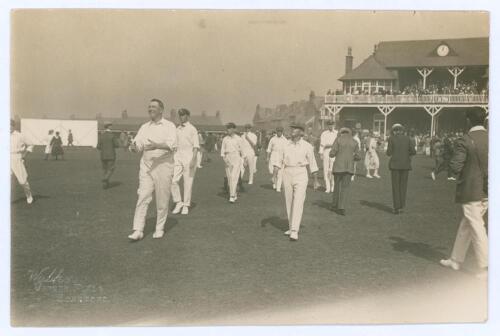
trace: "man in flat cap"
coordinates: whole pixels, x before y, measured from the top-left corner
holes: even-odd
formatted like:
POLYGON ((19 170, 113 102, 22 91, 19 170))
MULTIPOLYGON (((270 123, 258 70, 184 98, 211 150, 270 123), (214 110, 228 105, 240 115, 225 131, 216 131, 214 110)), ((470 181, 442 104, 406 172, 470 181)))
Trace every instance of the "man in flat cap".
POLYGON ((392 134, 389 138, 386 154, 390 157, 389 164, 389 168, 391 172, 393 204, 393 210, 394 214, 400 214, 405 206, 406 202, 407 187, 409 172, 411 169, 411 157, 416 154, 415 145, 413 141, 408 136, 404 134, 404 127, 400 124, 394 124, 392 127, 392 134))
POLYGON ((253 184, 254 175, 256 171, 256 155, 257 143, 258 139, 256 134, 252 132, 252 126, 248 123, 245 127, 245 131, 242 135, 242 142, 243 164, 241 170, 241 177, 242 179, 245 172, 245 168, 249 169, 248 170, 249 174, 248 184, 251 185, 253 184))
POLYGON ((328 193, 333 192, 334 188, 334 180, 332 176, 332 169, 335 158, 330 157, 329 153, 337 137, 337 132, 335 129, 335 123, 333 120, 329 120, 326 122, 327 126, 327 130, 323 131, 320 137, 320 142, 319 151, 320 157, 323 162, 323 173, 325 184, 325 192, 328 193))
POLYGON ((200 148, 198 133, 197 129, 189 122, 190 111, 186 109, 180 109, 178 112, 180 124, 177 128, 177 137, 178 139, 177 150, 174 155, 175 164, 171 190, 173 200, 176 205, 172 213, 177 215, 180 211, 184 215, 188 215, 191 204, 192 187, 197 165, 197 154, 200 148), (184 200, 182 199, 179 184, 181 177, 183 181, 184 200))
POLYGON ((222 142, 221 147, 221 156, 223 159, 225 164, 225 168, 229 189, 229 202, 234 204, 237 199, 237 186, 240 176, 240 172, 243 152, 242 147, 242 138, 236 134, 236 125, 231 122, 226 125, 227 133, 222 142))
POLYGON ((355 170, 354 166, 356 161, 360 161, 359 146, 357 141, 353 138, 351 128, 340 128, 340 136, 336 138, 330 151, 329 152, 329 156, 336 159, 333 164, 332 170, 335 181, 333 193, 333 208, 341 215, 345 216, 347 214, 345 209, 349 192, 352 176, 354 176, 355 170))
POLYGON ((276 127, 276 133, 270 140, 268 144, 267 151, 267 160, 269 167, 269 171, 272 177, 273 188, 278 192, 282 192, 281 191, 283 176, 283 171, 282 167, 279 167, 275 178, 274 173, 274 168, 276 163, 280 164, 279 163, 280 153, 283 153, 284 148, 288 141, 283 133, 283 127, 276 127))
POLYGON ((10 137, 11 145, 10 149, 11 171, 11 175, 13 174, 16 178, 18 182, 22 187, 25 194, 27 203, 32 204, 34 199, 32 193, 30 185, 28 181, 28 176, 26 168, 24 162, 24 158, 26 157, 27 153, 31 153, 33 150, 33 146, 28 139, 19 132, 16 128, 16 124, 14 120, 10 120, 10 137))
POLYGON ((283 168, 283 183, 289 228, 285 233, 292 241, 298 240, 298 235, 302 218, 304 204, 308 182, 308 176, 307 165, 313 177, 315 189, 317 185, 317 173, 318 169, 314 153, 314 147, 306 141, 302 139, 304 132, 304 127, 301 125, 291 125, 291 138, 285 146, 279 160, 275 163, 274 174, 276 179, 280 168, 283 168))
POLYGON ((102 181, 102 185, 103 189, 107 189, 109 186, 109 181, 115 169, 116 157, 116 150, 114 150, 120 146, 119 140, 113 133, 111 129, 112 123, 110 122, 104 122, 104 130, 99 136, 98 143, 96 148, 100 151, 100 155, 103 173, 102 181))

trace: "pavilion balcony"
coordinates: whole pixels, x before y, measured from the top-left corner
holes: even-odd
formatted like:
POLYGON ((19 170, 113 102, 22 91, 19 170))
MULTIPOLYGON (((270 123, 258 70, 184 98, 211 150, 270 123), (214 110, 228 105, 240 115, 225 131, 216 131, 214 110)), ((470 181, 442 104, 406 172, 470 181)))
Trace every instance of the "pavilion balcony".
POLYGON ((439 104, 454 104, 458 105, 483 104, 488 104, 488 95, 478 94, 441 94, 419 95, 409 94, 411 95, 325 95, 325 104, 334 104, 338 105, 349 104, 398 104, 418 105, 439 104))

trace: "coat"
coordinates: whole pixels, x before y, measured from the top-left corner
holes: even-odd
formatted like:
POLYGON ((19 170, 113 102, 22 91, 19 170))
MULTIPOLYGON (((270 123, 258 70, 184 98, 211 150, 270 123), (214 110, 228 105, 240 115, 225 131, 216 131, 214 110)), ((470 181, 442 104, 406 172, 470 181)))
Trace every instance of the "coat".
POLYGON ((389 165, 389 170, 411 170, 411 156, 415 155, 416 153, 414 141, 405 135, 399 134, 391 136, 388 140, 388 144, 386 154, 390 156, 389 165))
POLYGON ((335 157, 332 170, 333 173, 345 173, 354 174, 354 162, 360 160, 359 146, 357 142, 353 138, 351 134, 344 133, 337 137, 333 145, 329 155, 331 158, 335 157))
POLYGON ((116 155, 115 148, 119 148, 119 140, 115 137, 113 133, 108 131, 104 131, 99 137, 97 147, 100 151, 101 160, 116 160, 116 155))
POLYGON ((61 137, 56 135, 52 138, 50 143, 52 152, 52 155, 63 155, 64 153, 62 145, 63 144, 62 141, 61 137))
POLYGON ((456 141, 455 150, 450 162, 450 168, 454 173, 458 175, 455 201, 458 203, 465 203, 479 201, 488 197, 488 133, 483 127, 479 128, 474 128, 466 135, 456 141))

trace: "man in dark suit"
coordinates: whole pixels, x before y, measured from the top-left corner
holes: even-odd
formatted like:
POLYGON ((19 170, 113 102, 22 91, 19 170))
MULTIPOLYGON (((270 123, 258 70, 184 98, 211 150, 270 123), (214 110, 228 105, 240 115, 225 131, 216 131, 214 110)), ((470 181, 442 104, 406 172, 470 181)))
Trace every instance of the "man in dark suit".
POLYGON ((442 265, 458 271, 465 258, 466 254, 471 243, 473 247, 480 271, 477 275, 481 278, 487 277, 488 263, 488 240, 483 217, 488 209, 488 133, 484 126, 486 115, 482 108, 471 108, 466 113, 466 118, 470 128, 469 133, 457 140, 454 154, 450 162, 450 168, 458 177, 456 192, 456 202, 462 205, 463 214, 450 259, 441 260, 442 265))
POLYGON ((334 176, 333 207, 339 214, 345 216, 345 205, 350 187, 351 179, 354 174, 354 162, 360 160, 359 147, 358 143, 353 138, 351 130, 348 128, 342 128, 340 131, 340 136, 336 138, 331 148, 329 156, 335 159, 332 170, 334 176))
POLYGON ((406 203, 407 185, 409 173, 411 169, 411 157, 416 154, 415 145, 413 141, 409 137, 405 135, 403 126, 399 124, 395 124, 392 128, 392 135, 388 140, 388 144, 386 154, 390 157, 389 164, 389 168, 391 171, 392 187, 393 203, 394 214, 400 214, 406 203))
POLYGON ((115 169, 116 154, 115 149, 119 147, 119 142, 112 132, 111 129, 112 124, 108 122, 104 124, 105 131, 99 136, 97 147, 98 150, 100 150, 100 154, 102 165, 103 172, 102 185, 103 189, 107 189, 109 186, 109 180, 115 169))

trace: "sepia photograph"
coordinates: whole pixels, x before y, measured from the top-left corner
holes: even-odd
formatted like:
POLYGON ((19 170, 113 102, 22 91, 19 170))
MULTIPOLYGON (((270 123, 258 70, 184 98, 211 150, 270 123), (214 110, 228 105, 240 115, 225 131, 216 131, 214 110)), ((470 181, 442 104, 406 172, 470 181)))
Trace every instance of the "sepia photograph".
POLYGON ((419 324, 488 322, 488 207, 490 12, 484 11, 337 10, 109 9, 18 9, 10 10, 10 135, 10 224, 10 323, 12 327, 146 327, 419 324))

